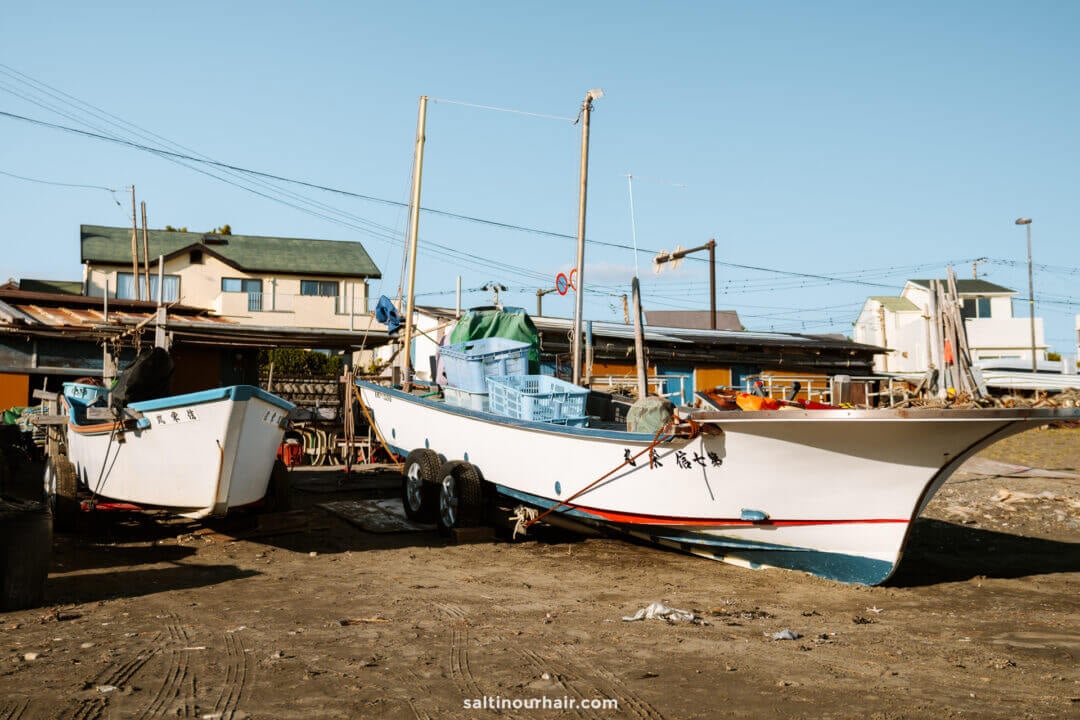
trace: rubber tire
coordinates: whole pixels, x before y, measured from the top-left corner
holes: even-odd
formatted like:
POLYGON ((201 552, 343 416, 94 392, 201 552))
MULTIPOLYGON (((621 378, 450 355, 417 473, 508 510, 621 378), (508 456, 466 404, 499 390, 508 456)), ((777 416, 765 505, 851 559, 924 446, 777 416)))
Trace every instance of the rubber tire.
POLYGON ((478 469, 470 463, 462 461, 448 461, 440 468, 439 503, 437 522, 439 533, 449 536, 454 528, 465 528, 476 527, 481 524, 483 513, 482 477, 478 469))
POLYGON ((435 522, 438 513, 439 485, 441 461, 437 453, 428 449, 416 449, 409 453, 403 466, 401 492, 402 503, 407 518, 415 522, 426 523, 435 522), (414 492, 410 501, 410 484, 414 492))
POLYGON ((275 512, 284 512, 289 510, 291 506, 291 474, 285 465, 279 460, 275 460, 272 469, 262 507, 262 511, 266 513, 275 512))
POLYGON ((45 599, 45 588, 52 548, 52 521, 47 504, 39 501, 17 501, 10 503, 0 500, 0 612, 42 606, 45 599))
POLYGON ((80 502, 78 498, 78 476, 75 467, 63 453, 49 460, 46 469, 47 477, 50 472, 54 475, 55 488, 46 487, 46 492, 49 493, 48 503, 52 511, 53 525, 54 530, 65 531, 72 530, 75 526, 80 508, 80 502))

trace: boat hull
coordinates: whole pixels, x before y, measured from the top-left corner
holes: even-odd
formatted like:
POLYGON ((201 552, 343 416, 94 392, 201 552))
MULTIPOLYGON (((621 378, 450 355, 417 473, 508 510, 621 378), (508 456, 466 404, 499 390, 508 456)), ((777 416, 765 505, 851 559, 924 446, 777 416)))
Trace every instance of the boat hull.
POLYGON ((257 502, 264 497, 291 404, 252 386, 239 385, 131 404, 129 408, 143 417, 136 426, 122 428, 115 422, 92 424, 77 420, 73 409, 67 435, 69 459, 75 466, 80 481, 95 497, 147 507, 165 508, 176 514, 193 518, 225 515, 229 509, 257 502))
POLYGON ((554 507, 566 517, 740 565, 786 567, 845 582, 876 584, 888 579, 899 561, 913 521, 941 484, 972 454, 998 440, 1039 423, 1080 417, 1076 411, 1034 410, 990 411, 789 410, 751 413, 728 412, 696 415, 707 431, 691 439, 668 439, 647 451, 654 438, 646 435, 514 420, 444 404, 364 383, 357 383, 384 440, 401 453, 427 446, 448 459, 466 459, 503 495, 542 508, 554 507), (611 476, 577 496, 572 497, 609 472, 611 476), (632 465, 623 465, 624 459, 644 452, 632 465))

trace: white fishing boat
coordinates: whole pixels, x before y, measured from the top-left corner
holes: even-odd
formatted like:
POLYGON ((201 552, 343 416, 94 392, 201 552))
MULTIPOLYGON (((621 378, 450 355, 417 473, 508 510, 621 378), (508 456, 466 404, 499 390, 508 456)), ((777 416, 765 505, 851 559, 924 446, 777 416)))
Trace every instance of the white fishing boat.
POLYGON ((1080 420, 1080 409, 951 410, 785 410, 750 412, 688 412, 680 431, 696 426, 698 434, 683 438, 666 431, 654 445, 654 435, 510 419, 358 381, 363 403, 370 409, 380 434, 394 451, 410 458, 405 468, 406 504, 411 479, 414 511, 435 506, 434 494, 441 494, 438 521, 444 529, 476 517, 477 509, 460 507, 485 491, 578 521, 601 526, 657 543, 740 565, 794 569, 845 582, 877 585, 894 572, 916 518, 937 490, 967 458, 1004 437, 1056 420, 1080 420), (441 465, 422 460, 426 452, 452 461, 441 465))
MULTIPOLYGON (((507 499, 525 506, 520 518, 558 517, 622 532, 657 543, 744 566, 789 568, 848 583, 878 584, 890 577, 898 565, 915 519, 945 481, 967 458, 1004 437, 1053 421, 1080 420, 1080 409, 909 409, 869 410, 788 408, 753 412, 682 409, 656 433, 628 432, 625 426, 581 427, 583 403, 560 417, 495 414, 480 406, 449 404, 427 393, 407 393, 412 363, 406 350, 405 387, 397 390, 357 380, 358 391, 382 442, 404 458, 402 498, 409 517, 436 521, 444 532, 478 523, 489 500, 507 499)), ((578 272, 572 368, 575 386, 579 380, 584 247, 585 187, 590 106, 600 91, 589 91, 582 107, 582 168, 577 260, 578 272)), ((426 98, 421 98, 410 231, 409 282, 403 347, 410 348, 426 98)), ((637 286, 634 280, 639 398, 646 395, 637 286)))
POLYGON ((67 459, 51 464, 46 489, 51 496, 70 503, 76 489, 71 486, 69 459, 77 485, 89 492, 95 503, 118 502, 149 508, 163 508, 179 515, 194 518, 224 515, 230 510, 265 499, 287 419, 294 405, 254 386, 238 385, 129 403, 121 418, 96 419, 94 409, 104 408, 107 391, 101 386, 79 383, 64 383, 64 397, 68 410, 67 459))

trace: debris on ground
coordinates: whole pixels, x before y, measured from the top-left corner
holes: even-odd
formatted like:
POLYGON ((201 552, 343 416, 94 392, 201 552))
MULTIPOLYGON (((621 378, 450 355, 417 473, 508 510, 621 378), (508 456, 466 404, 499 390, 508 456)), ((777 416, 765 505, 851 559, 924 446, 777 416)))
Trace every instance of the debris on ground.
POLYGON ((695 624, 706 625, 706 621, 693 612, 669 607, 657 601, 638 611, 632 616, 624 616, 622 620, 628 622, 638 621, 648 619, 661 619, 669 623, 688 622, 695 624))
POLYGON ((787 629, 770 634, 765 632, 765 636, 775 640, 796 640, 802 637, 801 633, 787 629))

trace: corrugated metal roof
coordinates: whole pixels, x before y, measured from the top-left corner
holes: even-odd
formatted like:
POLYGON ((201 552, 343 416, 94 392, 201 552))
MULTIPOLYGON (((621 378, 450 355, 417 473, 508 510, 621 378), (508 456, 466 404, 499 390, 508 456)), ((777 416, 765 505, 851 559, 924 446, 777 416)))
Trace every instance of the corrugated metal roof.
MULTIPOLYGON (((701 310, 654 310, 645 312, 646 322, 649 325, 705 330, 711 329, 710 312, 701 310)), ((716 315, 716 329, 740 331, 744 329, 736 311, 732 310, 717 310, 716 315)))
MULTIPOLYGON (((79 328, 98 327, 107 323, 102 307, 48 306, 31 303, 12 303, 9 305, 37 324, 54 328, 79 328)), ((128 324, 150 319, 156 314, 155 310, 143 312, 110 308, 107 322, 115 324, 128 324)), ((218 325, 239 326, 235 321, 214 316, 206 316, 197 318, 197 322, 218 325)))
POLYGON ((902 297, 873 296, 869 299, 876 301, 884 308, 893 312, 910 311, 917 311, 920 309, 910 299, 902 297))
MULTIPOLYGON (((1017 291, 984 280, 972 279, 957 279, 956 284, 958 294, 981 294, 1014 293, 1017 291)), ((931 279, 909 279, 908 282, 924 288, 930 289, 931 279)), ((938 282, 944 285, 947 280, 939 278, 938 282)))
MULTIPOLYGON (((357 277, 380 278, 381 274, 361 243, 318 239, 287 238, 148 230, 147 235, 148 253, 152 259, 160 255, 168 256, 191 249, 201 249, 242 270, 253 273, 281 273, 338 277, 357 277)), ((83 262, 125 266, 131 264, 131 228, 81 225, 81 258, 83 262)), ((138 236, 140 251, 142 234, 140 230, 138 236)))
MULTIPOLYGON (((781 347, 814 347, 872 352, 880 352, 880 348, 855 342, 843 337, 838 338, 829 336, 729 330, 706 330, 650 326, 645 328, 645 338, 647 342, 687 345, 742 346, 751 345, 781 347)), ((626 324, 592 321, 592 330, 594 337, 633 341, 634 327, 626 324)), ((570 333, 573 328, 573 319, 530 316, 538 330, 570 333)), ((455 310, 451 309, 426 306, 417 309, 435 317, 453 318, 455 310)))

